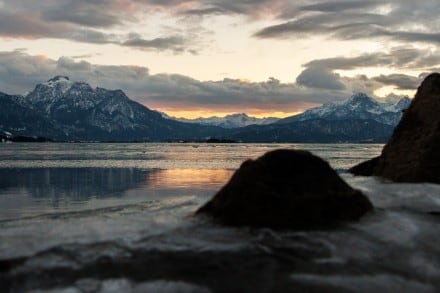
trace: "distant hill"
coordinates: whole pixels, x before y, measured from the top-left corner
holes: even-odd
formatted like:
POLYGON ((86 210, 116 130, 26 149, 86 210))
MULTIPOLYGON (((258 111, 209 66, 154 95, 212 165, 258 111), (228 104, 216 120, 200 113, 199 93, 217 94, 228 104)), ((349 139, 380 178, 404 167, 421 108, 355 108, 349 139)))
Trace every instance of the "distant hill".
POLYGON ((360 119, 331 120, 321 119, 312 119, 303 121, 296 121, 289 123, 264 125, 260 126, 250 126, 233 130, 228 137, 233 140, 245 142, 273 142, 280 143, 284 142, 295 143, 328 143, 351 142, 386 142, 393 132, 394 126, 383 124, 371 119, 366 120, 360 119))
POLYGON ((206 118, 200 118, 192 119, 178 118, 167 116, 165 117, 179 121, 188 123, 192 123, 204 125, 208 125, 217 126, 228 129, 238 128, 247 126, 252 125, 265 125, 277 122, 279 118, 272 117, 258 118, 249 116, 243 112, 238 114, 234 114, 228 115, 224 117, 219 117, 215 116, 206 118))
POLYGON ((109 90, 102 88, 93 88, 87 83, 71 81, 67 76, 57 76, 44 83, 38 84, 33 91, 24 96, 10 96, 3 93, 0 97, 1 112, 0 129, 10 132, 15 135, 34 136, 43 136, 58 140, 105 141, 154 141, 200 139, 208 139, 214 136, 222 135, 224 130, 218 127, 193 125, 163 118, 160 114, 128 98, 122 90, 109 90))

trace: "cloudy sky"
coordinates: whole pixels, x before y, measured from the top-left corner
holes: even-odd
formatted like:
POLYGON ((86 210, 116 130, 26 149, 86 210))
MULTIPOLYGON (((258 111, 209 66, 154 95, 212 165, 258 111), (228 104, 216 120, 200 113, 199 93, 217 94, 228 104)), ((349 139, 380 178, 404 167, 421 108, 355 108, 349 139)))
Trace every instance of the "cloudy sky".
POLYGON ((38 83, 60 74, 67 75, 72 79, 111 89, 121 88, 132 98, 151 108, 161 110, 175 116, 206 116, 242 112, 260 116, 287 116, 323 103, 346 98, 355 92, 364 92, 385 100, 392 100, 403 95, 412 96, 424 75, 440 69, 440 0, 416 0, 335 0, 331 1, 309 0, 193 0, 0 0, 0 91, 12 94, 21 94, 32 89, 38 83))

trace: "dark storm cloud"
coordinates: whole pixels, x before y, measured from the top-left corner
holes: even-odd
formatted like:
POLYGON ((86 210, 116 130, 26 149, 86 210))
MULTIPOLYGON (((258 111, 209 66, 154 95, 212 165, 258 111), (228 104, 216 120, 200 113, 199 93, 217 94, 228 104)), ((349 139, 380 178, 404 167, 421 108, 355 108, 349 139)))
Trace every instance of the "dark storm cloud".
POLYGON ((88 72, 91 70, 92 66, 89 62, 84 61, 80 61, 76 62, 72 59, 67 57, 60 57, 56 63, 57 69, 60 69, 64 71, 84 72, 88 72))
POLYGON ((378 25, 385 25, 388 21, 386 17, 381 15, 364 13, 327 13, 325 14, 311 15, 302 17, 294 20, 267 27, 255 33, 255 36, 259 38, 280 38, 293 37, 298 35, 311 34, 316 34, 335 35, 341 38, 355 38, 357 33, 363 35, 369 36, 374 33, 371 30, 373 27, 375 32, 378 25))
POLYGON ((436 43, 440 43, 440 33, 431 33, 411 32, 407 32, 398 31, 394 32, 387 32, 383 33, 387 36, 390 36, 398 40, 413 42, 421 42, 436 43))
POLYGON ((183 14, 190 15, 203 16, 207 15, 224 14, 225 12, 225 10, 221 8, 213 7, 209 8, 197 9, 189 9, 184 11, 183 14))
POLYGON ((160 6, 175 6, 181 4, 182 4, 190 2, 194 2, 191 0, 139 0, 133 2, 142 2, 146 4, 150 4, 160 6))
POLYGON ((373 34, 372 29, 377 30, 377 26, 387 25, 389 21, 385 16, 368 13, 347 13, 341 12, 339 13, 335 13, 315 14, 302 17, 276 25, 267 27, 255 33, 254 37, 263 38, 286 38, 303 35, 320 34, 331 36, 336 36, 340 38, 355 38, 355 34, 369 35, 373 34))
POLYGON ((350 70, 368 67, 392 67, 408 69, 432 68, 440 64, 440 54, 438 51, 434 51, 410 47, 406 48, 401 47, 391 48, 390 52, 379 52, 363 54, 353 57, 338 57, 322 59, 317 59, 304 64, 304 67, 309 68, 319 68, 325 70, 350 70))
POLYGON ((213 6, 213 7, 217 7, 226 11, 236 13, 251 15, 255 13, 259 13, 262 10, 269 10, 277 6, 277 2, 281 1, 265 0, 243 0, 239 1, 229 0, 209 0, 207 1, 200 1, 201 4, 206 2, 213 6))
POLYGON ((147 105, 178 106, 182 109, 203 107, 209 109, 241 108, 245 109, 252 105, 253 109, 259 109, 263 111, 294 111, 333 100, 337 97, 343 98, 349 96, 350 92, 336 89, 332 90, 300 86, 294 83, 283 83, 273 78, 266 81, 249 83, 233 79, 226 79, 219 81, 200 81, 186 76, 175 74, 150 74, 148 68, 133 66, 111 66, 97 65, 84 61, 77 61, 71 58, 63 57, 57 60, 53 60, 42 56, 31 56, 23 52, 16 51, 12 52, 0 52, 0 91, 11 93, 21 93, 32 89, 36 83, 45 81, 56 75, 67 75, 73 80, 89 82, 93 85, 113 89, 118 88, 122 89, 132 98, 147 105))
MULTIPOLYGON (((44 0, 42 1, 38 1, 41 5, 38 10, 40 10, 41 18, 49 22, 66 22, 82 26, 96 28, 108 28, 128 22, 136 21, 135 13, 147 6, 149 1, 123 0, 55 0, 44 0)), ((23 1, 27 0, 19 0, 23 1)))
POLYGON ((327 89, 338 90, 342 90, 346 89, 345 85, 340 81, 340 76, 337 74, 329 70, 317 67, 310 67, 303 70, 296 80, 297 84, 311 88, 327 89))
POLYGON ((421 76, 414 76, 403 74, 380 75, 375 77, 369 78, 364 75, 358 75, 354 77, 343 77, 336 73, 337 70, 352 70, 373 67, 381 67, 385 68, 392 67, 413 70, 427 69, 431 72, 435 71, 440 65, 440 54, 436 51, 425 50, 413 48, 403 48, 399 47, 393 49, 388 52, 380 52, 360 55, 353 57, 339 57, 314 60, 303 65, 305 68, 298 76, 296 80, 297 84, 303 86, 311 88, 319 88, 333 90, 345 90, 355 92, 360 91, 370 93, 383 86, 393 86, 400 90, 411 90, 416 89, 422 79, 421 76))
MULTIPOLYGON (((350 25, 343 25, 336 27, 325 28, 330 35, 339 38, 337 39, 350 40, 376 38, 386 38, 409 43, 415 42, 430 43, 440 43, 440 33, 415 32, 403 31, 398 30, 394 31, 388 29, 382 28, 376 24, 372 23, 354 23, 350 25)), ((270 29, 261 31, 255 35, 264 37, 273 34, 278 34, 274 28, 270 29)), ((321 32, 325 32, 324 28, 321 32)))
POLYGON ((396 0, 379 1, 375 0, 350 0, 311 1, 301 0, 297 1, 277 0, 194 0, 190 1, 168 0, 69 0, 17 0, 5 2, 2 8, 5 12, 13 13, 24 16, 37 15, 42 21, 51 22, 63 22, 93 28, 105 28, 129 22, 137 22, 136 13, 141 12, 147 14, 161 9, 172 14, 195 14, 199 15, 208 14, 240 14, 251 17, 289 19, 289 21, 261 30, 256 36, 263 37, 281 37, 277 32, 284 34, 288 32, 292 35, 304 31, 295 24, 309 22, 310 30, 319 33, 338 28, 343 24, 347 25, 360 23, 375 24, 384 32, 393 33, 401 31, 403 32, 421 34, 417 35, 400 36, 404 38, 432 41, 431 37, 424 35, 436 32, 438 25, 437 15, 440 8, 440 2, 436 0, 417 1, 413 0, 400 1, 396 0), (397 28, 415 24, 426 26, 423 31, 401 30, 397 28))
POLYGON ((396 88, 403 90, 412 90, 416 89, 419 85, 421 80, 420 77, 415 77, 402 74, 391 74, 389 75, 381 75, 373 78, 374 80, 379 82, 385 85, 389 85, 396 86, 396 88))
MULTIPOLYGON (((40 1, 22 0, 8 2, 4 4, 0 13, 0 36, 34 39, 41 38, 52 38, 65 39, 79 42, 97 44, 115 44, 143 49, 148 48, 159 50, 171 50, 176 53, 188 51, 195 52, 193 46, 184 47, 185 39, 181 36, 162 36, 151 39, 138 35, 134 38, 130 36, 119 35, 111 32, 112 27, 129 22, 137 22, 136 13, 140 11, 149 11, 150 5, 176 5, 183 1, 169 1, 163 2, 127 0, 49 0, 40 1)), ((190 35, 194 37, 194 32, 190 35)))
POLYGON ((440 27, 440 22, 437 16, 440 9, 440 1, 429 0, 421 2, 413 0, 403 1, 390 0, 386 1, 335 1, 317 2, 306 5, 300 5, 295 9, 291 8, 291 14, 282 13, 280 18, 290 18, 290 20, 274 25, 263 28, 253 35, 258 38, 294 38, 305 34, 312 35, 318 34, 333 38, 348 40, 379 38, 407 42, 440 43, 440 35, 437 31, 440 27))
MULTIPOLYGON (((261 0, 199 0, 185 1, 169 0, 165 1, 153 0, 32 0, 16 0, 14 1, 4 1, 0 15, 0 36, 20 38, 57 38, 97 44, 109 43, 132 46, 140 49, 151 48, 170 50, 177 52, 185 52, 194 51, 194 48, 182 48, 176 45, 176 40, 169 39, 175 34, 179 35, 183 32, 178 28, 164 36, 142 36, 135 40, 113 35, 109 30, 122 27, 127 24, 136 24, 144 17, 159 11, 167 13, 177 20, 182 17, 219 15, 224 14, 238 14, 251 20, 260 19, 278 19, 281 23, 258 30, 253 36, 261 39, 276 38, 290 38, 322 35, 332 38, 344 40, 373 39, 389 39, 405 43, 418 42, 438 44, 440 40, 440 19, 436 16, 440 10, 440 1, 434 0, 419 1, 413 0, 400 1, 394 0, 383 1, 371 0, 362 1, 354 0, 313 1, 261 0), (170 46, 161 46, 161 42, 168 42, 170 46)), ((197 35, 204 29, 200 26, 185 34, 197 35)), ((202 43, 198 38, 191 38, 192 44, 202 43)))
POLYGON ((9 14, 0 12, 0 36, 34 39, 41 38, 54 38, 67 39, 82 42, 99 44, 112 43, 117 43, 117 36, 113 34, 109 34, 91 29, 78 28, 70 24, 62 23, 55 25, 45 22, 38 18, 30 16, 29 17, 20 15, 9 14))
POLYGON ((174 51, 179 52, 184 50, 186 41, 183 37, 175 36, 163 38, 157 38, 149 40, 143 39, 138 37, 130 39, 121 45, 127 46, 147 49, 151 49, 170 50, 174 51))
POLYGON ((367 1, 363 0, 359 1, 350 0, 348 1, 332 1, 322 2, 301 6, 300 5, 300 10, 309 11, 333 12, 338 12, 348 10, 352 10, 368 8, 375 7, 379 4, 384 3, 384 1, 367 1))
POLYGON ((32 56, 28 55, 22 51, 14 51, 12 52, 0 52, 0 92, 3 92, 15 94, 20 94, 31 89, 31 85, 41 78, 41 76, 49 76, 55 70, 56 62, 43 56, 32 56))
MULTIPOLYGON (((93 86, 97 86, 113 89, 123 89, 131 98, 148 106, 173 108, 182 110, 200 108, 215 110, 231 109, 233 111, 240 109, 247 110, 252 104, 252 109, 266 112, 273 111, 298 111, 316 105, 340 99, 345 99, 355 92, 364 92, 371 94, 377 89, 383 86, 390 85, 400 89, 415 89, 421 81, 422 76, 417 77, 400 74, 381 75, 370 78, 364 75, 349 77, 341 76, 333 71, 342 68, 356 68, 366 56, 347 58, 337 58, 317 60, 307 63, 305 69, 297 78, 296 83, 283 83, 273 77, 263 82, 245 82, 234 79, 226 79, 218 81, 200 81, 187 76, 176 74, 150 74, 148 68, 135 66, 112 66, 98 65, 65 57, 55 60, 50 59, 43 56, 31 56, 22 51, 0 52, 0 91, 11 93, 21 93, 32 89, 36 83, 45 81, 56 75, 68 75, 72 80, 89 82, 93 86)), ((383 60, 380 56, 374 60, 383 60)))
POLYGON ((91 9, 86 7, 80 7, 80 9, 75 9, 73 12, 70 8, 62 7, 57 7, 57 8, 46 11, 43 14, 43 19, 50 22, 69 22, 85 26, 94 27, 109 27, 120 23, 120 19, 115 15, 110 14, 101 12, 95 9, 91 9))
POLYGON ((42 21, 49 23, 56 23, 60 22, 73 24, 88 27, 109 27, 121 23, 122 20, 129 16, 126 14, 131 11, 134 5, 133 1, 113 0, 45 0, 38 1, 28 0, 15 0, 5 2, 2 8, 6 12, 14 13, 29 17, 30 16, 38 17, 42 21))
POLYGON ((132 47, 142 49, 170 50, 176 53, 183 52, 195 52, 197 51, 184 37, 180 36, 160 37, 152 39, 145 39, 140 35, 129 34, 128 36, 120 35, 81 26, 77 26, 73 24, 64 22, 52 23, 41 19, 34 15, 30 16, 25 15, 0 12, 0 36, 31 39, 46 38, 66 39, 78 42, 96 44, 114 44, 132 47))
POLYGON ((0 12, 0 36, 15 37, 15 36, 22 37, 34 38, 45 37, 53 37, 59 35, 59 34, 71 29, 73 27, 66 25, 54 26, 43 21, 38 18, 30 16, 0 12))
POLYGON ((119 42, 118 40, 120 37, 114 34, 109 34, 94 30, 86 29, 81 29, 68 32, 64 32, 57 37, 85 43, 102 44, 111 44, 109 43, 118 44, 119 42))

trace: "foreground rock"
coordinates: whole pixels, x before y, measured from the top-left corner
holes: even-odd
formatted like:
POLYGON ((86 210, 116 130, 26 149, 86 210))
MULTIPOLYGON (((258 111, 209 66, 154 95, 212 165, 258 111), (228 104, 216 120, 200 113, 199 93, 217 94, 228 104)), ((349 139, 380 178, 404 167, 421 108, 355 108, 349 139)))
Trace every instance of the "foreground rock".
POLYGON ((276 150, 265 154, 256 160, 249 160, 243 163, 230 180, 211 200, 199 209, 196 213, 209 215, 219 222, 226 225, 298 229, 313 229, 330 228, 342 222, 356 220, 373 208, 369 200, 359 191, 348 186, 326 162, 306 151, 276 150))
POLYGON ((425 182, 440 183, 440 74, 435 73, 428 76, 423 82, 419 88, 415 97, 396 128, 391 138, 384 148, 380 156, 369 161, 360 164, 348 170, 355 175, 372 176, 380 176, 398 182, 425 182))

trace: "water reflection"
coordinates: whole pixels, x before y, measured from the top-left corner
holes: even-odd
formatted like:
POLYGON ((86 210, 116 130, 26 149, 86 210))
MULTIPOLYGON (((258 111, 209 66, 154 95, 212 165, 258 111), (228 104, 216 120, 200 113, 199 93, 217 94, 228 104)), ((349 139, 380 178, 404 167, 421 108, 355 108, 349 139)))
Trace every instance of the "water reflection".
POLYGON ((66 196, 70 198, 83 200, 93 197, 108 197, 119 196, 126 190, 138 187, 148 181, 148 173, 152 171, 136 169, 88 168, 26 168, 22 169, 0 169, 0 193, 11 188, 23 188, 27 190, 31 196, 38 198, 54 198, 66 196))
POLYGON ((233 171, 218 169, 170 169, 166 170, 156 169, 122 168, 0 168, 0 219, 10 219, 56 212, 76 211, 118 206, 130 204, 136 204, 147 201, 160 200, 166 197, 179 197, 189 195, 195 195, 207 197, 215 193, 232 175, 233 171))
POLYGON ((192 188, 197 187, 197 189, 212 189, 227 182, 233 173, 233 170, 213 169, 170 169, 166 170, 162 170, 149 174, 149 183, 151 187, 161 189, 173 187, 176 188, 192 188))

